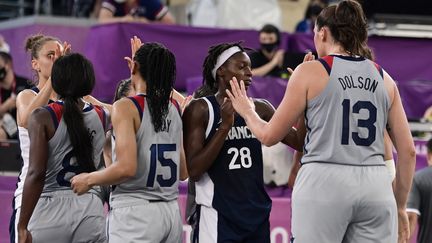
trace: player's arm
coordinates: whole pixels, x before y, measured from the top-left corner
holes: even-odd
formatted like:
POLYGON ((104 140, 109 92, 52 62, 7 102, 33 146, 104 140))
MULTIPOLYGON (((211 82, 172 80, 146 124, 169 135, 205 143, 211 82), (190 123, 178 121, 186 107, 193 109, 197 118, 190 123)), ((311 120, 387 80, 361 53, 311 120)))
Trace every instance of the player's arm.
POLYGON ((308 95, 309 80, 316 80, 320 73, 316 71, 319 68, 323 69, 322 72, 326 71, 319 62, 306 62, 299 65, 292 74, 281 103, 268 123, 260 118, 253 108, 253 105, 247 96, 243 81, 239 86, 237 79, 233 78, 230 82, 231 86, 231 92, 227 91, 232 103, 236 110, 245 120, 249 128, 262 143, 267 146, 271 146, 282 140, 287 135, 289 130, 297 121, 300 116, 304 111, 306 107, 306 103, 308 95))
POLYGON ((51 94, 53 91, 51 84, 51 79, 48 79, 44 86, 36 96, 32 91, 28 90, 23 91, 18 94, 16 103, 17 109, 17 122, 18 126, 22 127, 27 128, 27 124, 30 114, 36 109, 45 105, 47 105, 51 94))
POLYGON ((100 106, 104 108, 108 111, 108 118, 112 111, 112 105, 110 104, 104 103, 102 102, 90 95, 88 95, 84 97, 84 99, 85 101, 94 105, 96 105, 100 106))
MULTIPOLYGON (((288 132, 286 136, 283 138, 281 142, 297 150, 298 151, 302 151, 303 147, 304 135, 303 130, 299 130, 293 127, 291 127, 288 132)), ((267 101, 263 99, 255 99, 254 102, 256 111, 260 117, 262 119, 267 122, 271 119, 275 112, 275 110, 273 106, 267 101)))
POLYGON ((111 136, 112 132, 110 129, 106 134, 104 146, 103 151, 103 156, 105 164, 105 167, 109 167, 112 163, 112 149, 111 136))
POLYGON ((293 164, 288 180, 288 187, 292 189, 293 189, 298 172, 300 170, 301 164, 301 159, 303 155, 303 153, 298 151, 294 151, 293 160, 293 164))
POLYGON ((30 142, 30 156, 28 172, 24 184, 21 211, 18 226, 19 238, 20 242, 28 234, 27 227, 40 196, 44 186, 48 156, 48 142, 54 133, 54 130, 49 112, 43 108, 39 108, 33 112, 29 119, 28 127, 30 142), (48 127, 50 123, 52 127, 48 127))
MULTIPOLYGON (((190 179, 196 181, 200 179, 201 175, 207 171, 214 162, 224 143, 227 135, 232 126, 232 120, 222 118, 222 121, 217 130, 211 139, 206 145, 205 142, 205 134, 208 121, 208 107, 205 101, 201 99, 193 100, 186 108, 183 114, 183 129, 184 145, 187 167, 190 179)), ((221 110, 226 109, 227 104, 221 106, 221 110)))
POLYGON ((137 156, 136 131, 138 130, 140 122, 140 118, 137 110, 131 100, 124 98, 114 103, 113 107, 112 122, 113 128, 116 132, 116 163, 102 170, 93 172, 89 174, 84 173, 74 176, 71 180, 71 184, 74 191, 80 195, 88 191, 92 187, 96 185, 112 185, 119 184, 132 177, 135 176, 137 168, 137 156))
POLYGON ((406 209, 408 194, 411 187, 415 166, 416 154, 413 139, 409 128, 407 119, 396 84, 387 73, 384 73, 384 80, 391 102, 388 118, 388 131, 391 139, 396 149, 398 156, 398 162, 396 166, 396 179, 394 192, 398 211, 398 215, 399 239, 404 240, 408 240, 409 236, 409 223, 406 209))
POLYGON ((190 177, 187 170, 186 159, 183 142, 183 134, 182 137, 181 147, 180 154, 180 180, 183 181, 190 177))

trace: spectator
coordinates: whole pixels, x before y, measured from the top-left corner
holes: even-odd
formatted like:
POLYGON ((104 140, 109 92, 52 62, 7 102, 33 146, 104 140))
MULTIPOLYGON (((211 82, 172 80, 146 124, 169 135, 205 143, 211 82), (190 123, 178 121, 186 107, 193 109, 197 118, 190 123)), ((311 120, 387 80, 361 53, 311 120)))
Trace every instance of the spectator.
POLYGON ((12 57, 8 53, 4 52, 0 52, 0 139, 12 139, 17 137, 16 112, 16 95, 21 91, 28 88, 32 88, 25 78, 17 76, 14 72, 13 68, 12 57))
POLYGON ((279 48, 281 40, 281 35, 279 30, 276 26, 269 24, 265 24, 262 28, 259 33, 259 41, 261 46, 259 50, 249 54, 253 76, 268 76, 282 78, 288 78, 289 74, 286 67, 294 68, 303 61, 304 53, 300 53, 286 52, 279 48))
POLYGON ((9 53, 10 51, 10 47, 1 34, 0 37, 0 52, 2 52, 9 53))
POLYGON ((296 32, 307 33, 311 33, 312 35, 314 26, 317 17, 323 8, 322 7, 322 6, 316 3, 311 3, 308 7, 305 14, 305 18, 297 24, 296 28, 296 32))
POLYGON ((414 178, 411 190, 409 196, 408 200, 407 209, 410 225, 411 238, 412 238, 416 227, 418 223, 419 229, 417 237, 417 243, 428 243, 432 242, 432 171, 432 138, 427 143, 427 157, 428 167, 416 172, 414 178))
POLYGON ((157 21, 163 23, 170 24, 174 24, 175 22, 174 18, 168 10, 168 8, 161 3, 160 0, 103 0, 101 8, 99 14, 99 21, 104 23, 117 22, 140 22, 145 23, 153 21, 157 21))

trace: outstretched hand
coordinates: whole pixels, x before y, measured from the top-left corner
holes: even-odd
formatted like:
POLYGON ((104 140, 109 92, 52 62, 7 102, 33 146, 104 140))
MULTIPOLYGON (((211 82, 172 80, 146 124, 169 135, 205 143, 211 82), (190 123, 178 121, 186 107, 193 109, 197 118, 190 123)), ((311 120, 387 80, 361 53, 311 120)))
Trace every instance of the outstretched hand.
POLYGON ((89 191, 91 187, 89 186, 87 182, 88 176, 90 174, 86 173, 80 173, 72 178, 71 181, 71 186, 73 190, 73 192, 78 193, 76 194, 81 195, 89 191))
POLYGON ((235 76, 230 82, 231 90, 231 91, 227 89, 226 92, 236 112, 242 116, 244 119, 249 112, 254 112, 255 110, 255 106, 253 100, 247 96, 246 89, 243 81, 241 79, 240 84, 240 86, 235 76))
POLYGON ((143 44, 141 40, 136 36, 134 36, 134 37, 130 39, 131 49, 131 56, 129 57, 124 57, 124 58, 127 62, 129 68, 132 73, 133 65, 133 59, 136 52, 143 44))

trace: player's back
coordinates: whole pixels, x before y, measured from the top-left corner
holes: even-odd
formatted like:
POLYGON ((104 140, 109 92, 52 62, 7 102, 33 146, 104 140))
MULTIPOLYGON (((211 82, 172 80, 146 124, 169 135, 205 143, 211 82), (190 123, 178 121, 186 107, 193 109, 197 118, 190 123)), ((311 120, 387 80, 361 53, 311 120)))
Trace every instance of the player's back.
MULTIPOLYGON (((62 116, 64 109, 62 101, 59 101, 44 107, 50 112, 56 129, 54 134, 48 143, 48 159, 46 177, 43 192, 49 192, 63 190, 71 190, 70 183, 70 179, 75 175, 82 172, 73 154, 73 148, 68 133, 66 124, 62 116)), ((102 165, 100 160, 103 149, 105 138, 106 116, 102 108, 90 104, 86 104, 82 112, 84 123, 92 140, 93 152, 93 159, 95 168, 100 169, 102 165)))
MULTIPOLYGON (((177 199, 178 195, 179 172, 180 166, 180 155, 182 132, 182 124, 179 106, 175 100, 171 100, 169 104, 168 113, 163 123, 161 131, 157 132, 154 129, 148 103, 145 95, 141 94, 133 97, 129 97, 134 103, 140 114, 141 119, 141 123, 136 135, 137 149, 137 171, 135 176, 124 182, 115 186, 111 196, 113 200, 117 201, 123 196, 130 196, 138 199, 140 198, 152 201, 169 201, 177 199)), ((112 157, 115 158, 114 152, 112 157)), ((115 147, 115 142, 112 146, 115 147)), ((116 136, 114 130, 114 137, 116 136)))
POLYGON ((353 165, 384 165, 383 159, 384 149, 384 135, 390 103, 387 91, 384 85, 383 72, 379 66, 371 61, 362 57, 326 56, 319 60, 327 70, 329 74, 329 80, 327 85, 319 95, 308 102, 306 114, 306 126, 308 130, 306 138, 302 163, 329 163, 353 165))

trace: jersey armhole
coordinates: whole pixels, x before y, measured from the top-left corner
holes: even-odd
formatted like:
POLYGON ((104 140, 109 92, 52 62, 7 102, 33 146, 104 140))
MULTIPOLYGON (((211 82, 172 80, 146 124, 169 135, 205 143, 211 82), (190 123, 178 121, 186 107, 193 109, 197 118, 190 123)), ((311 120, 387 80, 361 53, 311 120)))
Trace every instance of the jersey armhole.
POLYGON ((129 99, 134 103, 139 113, 140 119, 141 122, 142 120, 144 108, 144 101, 145 97, 143 96, 135 96, 133 97, 126 97, 129 99))
POLYGON ((61 105, 57 103, 52 103, 51 105, 45 106, 43 107, 50 112, 52 120, 53 120, 53 125, 54 123, 55 131, 58 127, 59 123, 61 119, 62 113, 62 105, 61 105))
POLYGON ((329 75, 330 75, 332 67, 333 62, 333 58, 335 57, 331 56, 324 56, 326 57, 319 58, 318 61, 323 65, 326 70, 328 74, 329 75))
POLYGON ((374 65, 378 71, 382 79, 383 78, 384 78, 383 70, 381 66, 374 62, 373 63, 374 65))

